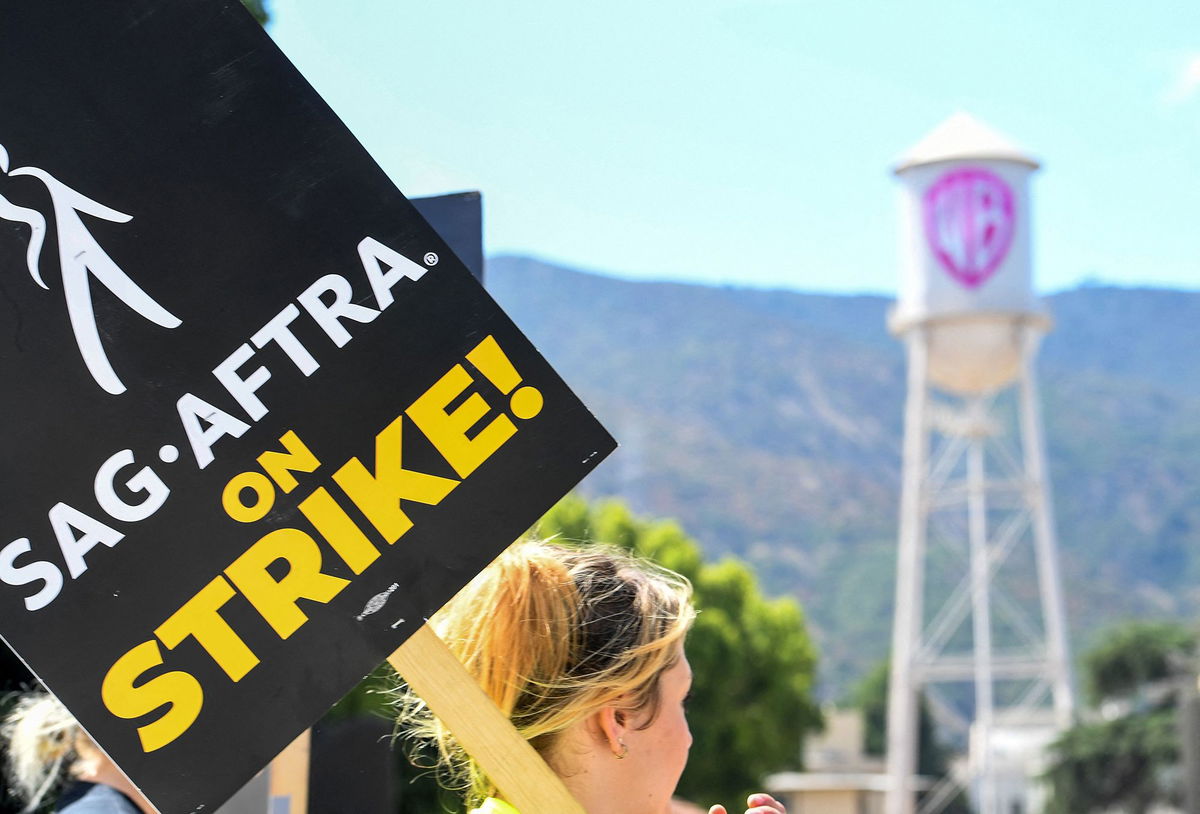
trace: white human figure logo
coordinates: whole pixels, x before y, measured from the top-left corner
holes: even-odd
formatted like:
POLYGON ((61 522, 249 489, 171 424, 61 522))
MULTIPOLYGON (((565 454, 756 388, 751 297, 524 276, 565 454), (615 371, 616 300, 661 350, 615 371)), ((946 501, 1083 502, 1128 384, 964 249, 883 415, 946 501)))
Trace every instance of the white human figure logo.
MULTIPOLYGON (((9 156, 0 144, 0 171, 10 176, 30 176, 42 182, 50 194, 56 222, 62 283, 68 314, 80 353, 91 375, 104 390, 115 395, 126 390, 105 354, 97 326, 91 297, 90 278, 94 278, 140 315, 162 327, 172 329, 182 322, 142 290, 108 255, 91 234, 80 217, 80 213, 117 223, 127 223, 132 217, 98 203, 64 184, 44 170, 34 167, 25 167, 9 170, 9 156)), ((23 223, 30 227, 31 235, 26 257, 29 273, 38 285, 49 290, 40 273, 39 261, 46 230, 45 218, 38 211, 14 205, 0 194, 0 218, 23 223)))

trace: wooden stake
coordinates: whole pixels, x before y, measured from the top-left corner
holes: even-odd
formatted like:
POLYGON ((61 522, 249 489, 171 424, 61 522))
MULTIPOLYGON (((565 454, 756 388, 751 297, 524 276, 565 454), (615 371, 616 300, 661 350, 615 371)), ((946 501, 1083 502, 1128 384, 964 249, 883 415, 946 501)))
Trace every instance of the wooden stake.
MULTIPOLYGON (((269 774, 269 797, 272 801, 281 797, 287 799, 287 805, 281 809, 290 814, 307 814, 310 757, 311 749, 311 728, 303 733, 271 762, 269 774)), ((270 809, 273 813, 277 808, 273 801, 270 809)))
POLYGON ((459 661, 428 625, 423 625, 411 638, 388 658, 389 662, 430 709, 453 733, 459 742, 497 786, 504 799, 524 814, 586 814, 578 802, 571 796, 557 776, 500 711, 459 661))

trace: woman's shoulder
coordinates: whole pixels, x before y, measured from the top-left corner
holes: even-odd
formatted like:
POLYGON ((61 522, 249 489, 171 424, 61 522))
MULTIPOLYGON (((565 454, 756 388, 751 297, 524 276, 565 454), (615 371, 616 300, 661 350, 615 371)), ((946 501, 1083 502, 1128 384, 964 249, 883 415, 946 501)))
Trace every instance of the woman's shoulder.
POLYGON ((122 793, 107 785, 82 782, 75 782, 66 789, 61 797, 55 810, 61 814, 140 814, 134 803, 122 793))
POLYGON ((472 810, 471 814, 519 814, 516 809, 509 804, 496 798, 488 798, 480 807, 472 810))

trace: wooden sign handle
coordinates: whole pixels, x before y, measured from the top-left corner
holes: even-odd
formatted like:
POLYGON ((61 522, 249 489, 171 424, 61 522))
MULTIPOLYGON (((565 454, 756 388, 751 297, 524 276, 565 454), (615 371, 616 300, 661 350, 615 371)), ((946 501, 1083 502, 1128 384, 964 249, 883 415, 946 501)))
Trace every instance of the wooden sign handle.
POLYGON ((503 797, 523 814, 585 814, 584 810, 565 788, 560 779, 516 730, 444 643, 428 625, 423 626, 387 659, 391 665, 450 731, 496 785, 503 797))
POLYGON ((308 729, 303 733, 272 761, 269 768, 269 812, 283 811, 287 814, 307 814, 312 729, 308 729), (276 801, 282 797, 281 803, 276 801))

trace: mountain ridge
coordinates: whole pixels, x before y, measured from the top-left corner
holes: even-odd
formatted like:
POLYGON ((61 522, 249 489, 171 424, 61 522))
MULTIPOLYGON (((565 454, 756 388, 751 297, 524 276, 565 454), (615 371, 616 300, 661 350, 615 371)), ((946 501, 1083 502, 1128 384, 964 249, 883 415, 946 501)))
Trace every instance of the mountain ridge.
MULTIPOLYGON (((488 261, 488 289, 624 445, 580 487, 587 496, 620 495, 639 513, 675 517, 714 556, 732 552, 753 562, 769 590, 801 598, 824 650, 826 691, 835 695, 886 652, 890 627, 904 388, 904 350, 885 328, 887 297, 635 281, 571 269, 523 257, 501 256, 488 261)), ((1200 510, 1200 409, 1200 359, 1186 351, 1200 345, 1200 292, 1088 286, 1046 297, 1057 326, 1043 344, 1038 363, 1071 624, 1079 647, 1100 623, 1126 615, 1186 615, 1200 608, 1200 510)))

